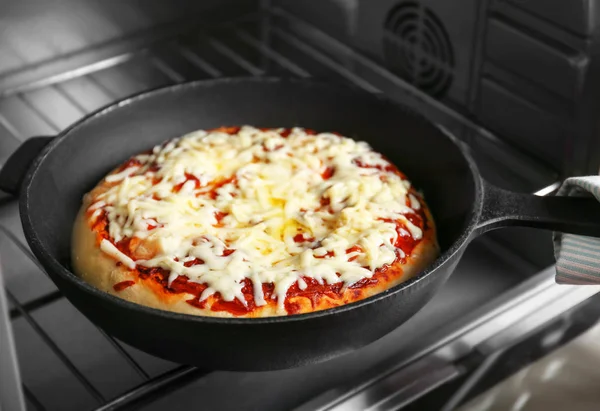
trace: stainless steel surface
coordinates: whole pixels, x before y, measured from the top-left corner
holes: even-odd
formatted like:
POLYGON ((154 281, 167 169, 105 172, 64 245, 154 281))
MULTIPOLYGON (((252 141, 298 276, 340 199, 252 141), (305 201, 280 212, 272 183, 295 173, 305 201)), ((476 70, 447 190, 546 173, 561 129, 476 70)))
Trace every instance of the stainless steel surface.
MULTIPOLYGON (((196 409, 201 395, 203 409, 290 409, 326 391, 342 398, 333 401, 337 404, 387 376, 436 351, 435 358, 443 361, 435 381, 442 382, 459 372, 451 362, 498 332, 496 326, 485 327, 497 317, 509 321, 508 309, 516 310, 532 296, 551 290, 551 272, 534 275, 550 261, 531 262, 528 247, 548 248, 549 242, 519 246, 502 244, 489 235, 473 243, 450 281, 426 308, 404 326, 366 348, 323 364, 285 371, 258 373, 207 372, 170 363, 140 352, 104 334, 80 314, 61 295, 33 259, 23 238, 15 202, 5 197, 0 202, 0 256, 5 264, 6 286, 11 296, 11 313, 28 409, 122 409, 157 396, 145 409, 196 409), (235 387, 235 395, 223 395, 224 387, 235 387)), ((183 25, 180 32, 170 26, 163 32, 155 29, 150 36, 131 34, 128 38, 87 49, 32 66, 19 73, 0 75, 0 164, 4 161, 22 140, 37 135, 52 135, 89 112, 124 96, 166 84, 188 80, 229 76, 268 75, 324 78, 330 81, 348 83, 373 92, 381 92, 418 110, 467 142, 488 179, 517 190, 545 193, 557 183, 555 173, 509 146, 485 129, 428 96, 349 47, 286 12, 275 8, 271 13, 250 15, 200 31, 195 27, 183 25)), ((430 388, 421 379, 401 394, 380 391, 378 404, 395 405, 430 388)))
POLYGON ((535 195, 542 196, 548 195, 556 191, 557 191, 561 184, 561 182, 556 182, 554 183, 542 188, 534 193, 535 195))
POLYGON ((600 335, 600 325, 596 325, 582 335, 487 390, 459 408, 459 411, 534 411, 557 410, 586 411, 596 410, 600 401, 600 393, 597 388, 600 375, 598 364, 600 360, 600 353, 598 342, 600 335))
POLYGON ((435 343, 439 348, 431 347, 429 349, 415 348, 416 356, 407 361, 396 363, 394 368, 382 371, 374 377, 344 388, 337 388, 334 394, 327 392, 321 395, 322 402, 315 398, 306 406, 297 408, 298 411, 315 410, 383 410, 400 408, 399 404, 407 404, 416 397, 424 395, 434 387, 440 385, 440 376, 447 377, 443 381, 458 375, 456 361, 475 351, 487 355, 492 355, 562 313, 600 292, 600 286, 588 286, 584 287, 557 285, 554 281, 554 268, 551 267, 532 279, 537 284, 519 295, 512 296, 508 301, 460 328, 455 331, 454 335, 448 335, 445 341, 437 339, 435 343), (417 381, 428 380, 419 392, 406 391, 408 381, 415 380, 414 368, 424 371, 417 374, 417 381), (437 368, 430 367, 432 363, 437 364, 437 368), (395 403, 393 407, 389 406, 390 402, 395 403))
POLYGON ((367 410, 371 411, 385 409, 398 409, 408 404, 414 399, 426 394, 441 385, 459 376, 461 372, 459 368, 434 356, 428 358, 404 368, 402 373, 397 373, 388 377, 384 383, 365 388, 360 395, 356 395, 328 409, 339 411, 348 410, 367 410), (385 392, 389 386, 397 388, 390 393, 385 392))

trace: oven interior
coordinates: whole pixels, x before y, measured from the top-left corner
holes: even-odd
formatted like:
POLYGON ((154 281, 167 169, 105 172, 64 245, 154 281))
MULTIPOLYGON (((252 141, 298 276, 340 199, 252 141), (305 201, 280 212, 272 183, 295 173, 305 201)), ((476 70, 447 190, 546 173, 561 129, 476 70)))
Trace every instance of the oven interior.
MULTIPOLYGON (((161 86, 191 80, 238 76, 277 76, 320 79, 360 87, 415 108, 468 145, 485 178, 498 185, 515 190, 545 195, 557 189, 559 178, 570 171, 571 158, 555 150, 565 136, 551 135, 546 140, 518 138, 535 127, 551 127, 543 117, 513 118, 503 107, 516 107, 505 91, 526 84, 526 74, 501 64, 502 57, 485 55, 476 68, 461 50, 482 54, 487 33, 507 24, 495 10, 488 15, 476 1, 465 1, 472 8, 472 28, 461 31, 443 19, 444 13, 451 15, 450 4, 434 12, 432 2, 332 0, 320 2, 264 1, 125 1, 121 2, 24 0, 8 3, 0 18, 0 163, 5 161, 21 142, 33 136, 53 135, 88 113, 125 96, 161 86), (492 28, 482 30, 483 20, 492 28)), ((143 353, 112 338, 83 317, 62 296, 34 259, 23 237, 15 199, 3 194, 0 200, 0 255, 25 402, 29 410, 129 409, 134 404, 144 404, 147 410, 196 407, 201 402, 203 409, 290 409, 359 375, 367 375, 376 365, 389 364, 422 339, 446 335, 467 319, 492 310, 496 301, 524 284, 553 262, 550 233, 512 228, 484 236, 471 245, 451 280, 426 308, 406 324, 384 338, 352 354, 320 364, 285 371, 254 373, 219 372, 170 363, 143 353)), ((546 92, 543 85, 531 86, 534 101, 546 92)), ((544 130, 535 130, 535 136, 544 136, 544 130)))

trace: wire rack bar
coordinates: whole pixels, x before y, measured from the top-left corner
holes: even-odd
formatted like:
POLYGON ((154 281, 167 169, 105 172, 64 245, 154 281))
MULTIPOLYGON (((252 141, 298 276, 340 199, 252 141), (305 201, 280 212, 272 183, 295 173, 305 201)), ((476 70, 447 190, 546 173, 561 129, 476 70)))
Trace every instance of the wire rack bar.
POLYGON ((260 76, 264 74, 264 71, 251 63, 228 46, 219 40, 213 37, 207 36, 207 41, 209 45, 221 54, 228 58, 235 63, 250 73, 255 76, 260 76))
POLYGON ((98 331, 106 338, 115 349, 137 373, 140 376, 145 380, 149 380, 150 378, 149 374, 141 367, 125 349, 120 342, 113 337, 108 334, 102 329, 99 327, 97 327, 98 331))
POLYGON ((98 408, 94 411, 111 411, 122 410, 136 403, 150 400, 150 397, 157 394, 171 389, 178 388, 195 380, 209 373, 208 371, 201 370, 197 368, 189 366, 182 366, 165 373, 148 381, 117 397, 98 408))
POLYGON ((155 55, 151 55, 150 60, 154 66, 167 76, 168 78, 176 83, 180 83, 186 80, 185 78, 166 62, 162 59, 155 55))
MULTIPOLYGON (((27 402, 34 406, 36 411, 46 411, 46 408, 41 402, 25 384, 22 385, 24 395, 26 398, 27 402)), ((32 411, 34 410, 29 410, 32 411)))
POLYGON ((39 261, 35 257, 29 248, 21 242, 19 238, 9 230, 5 227, 0 225, 0 233, 4 234, 9 240, 13 242, 18 249, 46 275, 45 270, 39 261))
POLYGON ((19 310, 21 315, 41 338, 44 342, 86 389, 98 402, 103 403, 107 400, 104 397, 73 363, 36 321, 23 307, 8 289, 5 289, 8 300, 19 310))
POLYGON ((133 58, 141 51, 161 40, 174 37, 182 33, 196 30, 200 25, 215 28, 232 21, 241 22, 256 17, 256 13, 252 12, 242 15, 234 16, 225 23, 220 18, 215 22, 207 20, 197 15, 148 29, 126 37, 109 41, 47 61, 0 75, 0 96, 5 96, 70 80, 74 78, 93 73, 120 64, 133 58))
MULTIPOLYGON (((44 307, 64 297, 60 291, 56 290, 47 294, 45 294, 39 297, 29 301, 22 305, 23 309, 28 312, 31 312, 44 307)), ((16 319, 22 316, 19 310, 15 308, 10 310, 10 319, 16 319)))
POLYGON ((351 82, 368 92, 375 93, 382 93, 379 89, 374 86, 342 65, 338 63, 333 59, 297 37, 279 28, 272 28, 272 32, 289 44, 307 54, 322 64, 351 82))
POLYGON ((44 121, 47 124, 56 132, 57 132, 61 129, 60 128, 53 120, 43 113, 36 109, 36 107, 32 105, 30 101, 21 94, 17 94, 16 97, 25 105, 32 111, 38 115, 40 119, 44 121))
POLYGON ((236 36, 262 53, 298 77, 307 78, 311 77, 310 73, 295 63, 252 36, 243 29, 234 29, 236 36))
POLYGON ((71 104, 80 112, 82 116, 88 113, 89 111, 78 101, 70 95, 63 90, 62 88, 54 86, 52 86, 54 90, 64 98, 71 104))
POLYGON ((199 55, 184 45, 176 43, 173 43, 170 45, 186 59, 195 66, 200 69, 213 78, 218 78, 223 76, 222 72, 199 56, 199 55))
POLYGON ((0 125, 1 125, 5 128, 18 140, 22 140, 23 137, 20 132, 17 131, 17 130, 4 116, 0 115, 0 125))
MULTIPOLYGON (((57 290, 40 297, 25 304, 19 304, 10 311, 11 318, 17 318, 26 315, 33 320, 29 313, 33 310, 40 309, 64 297, 61 291, 57 290)), ((120 343, 106 333, 101 329, 97 327, 100 333, 106 337, 109 342, 125 360, 144 380, 149 380, 149 375, 143 369, 123 347, 120 343)), ((14 234, 5 228, 0 226, 0 231, 8 237, 30 261, 34 262, 47 277, 47 274, 28 248, 23 245, 14 234)), ((36 332, 40 327, 33 327, 36 332)), ((42 335, 42 339, 46 342, 46 338, 42 335)), ((45 335, 48 339, 51 337, 45 335)))

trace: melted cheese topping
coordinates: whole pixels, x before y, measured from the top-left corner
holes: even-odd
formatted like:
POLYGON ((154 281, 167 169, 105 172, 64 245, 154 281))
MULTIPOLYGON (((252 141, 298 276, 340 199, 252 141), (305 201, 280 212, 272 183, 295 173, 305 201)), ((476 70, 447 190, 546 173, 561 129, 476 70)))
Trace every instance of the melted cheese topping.
POLYGON ((402 179, 391 164, 366 143, 329 133, 313 134, 299 128, 292 129, 286 137, 282 135, 283 129, 263 130, 245 126, 232 135, 219 131, 197 131, 155 147, 151 152, 134 157, 127 164, 104 179, 105 190, 94 197, 88 211, 91 224, 104 212, 110 239, 103 239, 100 245, 102 251, 132 270, 136 265, 170 270, 170 283, 180 275, 208 286, 201 296, 202 300, 218 292, 225 301, 239 300, 245 304, 242 290, 245 278, 252 281, 256 306, 265 305, 262 283, 274 283, 274 294, 282 310, 288 288, 296 282, 300 288, 307 286, 302 277, 311 277, 321 284, 343 282, 347 286, 372 276, 375 270, 404 257, 404 253, 394 246, 398 236, 397 222, 401 222, 415 240, 421 239, 422 231, 404 216, 420 208, 419 200, 408 192, 411 183, 402 179), (127 256, 114 245, 125 239, 135 240, 136 248, 127 256))

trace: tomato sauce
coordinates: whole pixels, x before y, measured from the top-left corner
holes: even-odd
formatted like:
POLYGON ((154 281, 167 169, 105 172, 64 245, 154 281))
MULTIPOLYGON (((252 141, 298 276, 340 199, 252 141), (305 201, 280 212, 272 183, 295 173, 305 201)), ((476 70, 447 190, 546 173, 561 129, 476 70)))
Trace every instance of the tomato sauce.
POLYGON ((223 301, 219 293, 215 294, 217 300, 211 305, 211 310, 216 311, 224 311, 232 313, 234 315, 244 315, 253 311, 256 307, 254 299, 253 287, 249 279, 245 279, 242 291, 244 298, 245 304, 236 298, 231 301, 223 301))
POLYGON ((189 267, 188 268, 193 266, 196 265, 204 264, 205 263, 202 259, 196 258, 194 260, 188 261, 183 264, 185 267, 189 267))
POLYGON ((284 306, 287 312, 291 314, 295 313, 300 308, 289 300, 294 297, 302 297, 306 298, 310 301, 313 308, 317 306, 323 297, 328 297, 332 299, 340 299, 342 295, 343 282, 340 282, 332 284, 321 284, 315 279, 307 277, 303 277, 303 279, 306 284, 306 288, 302 290, 296 281, 288 290, 284 306))
MULTIPOLYGON (((155 162, 152 162, 148 167, 147 172, 152 172, 154 173, 160 170, 161 167, 155 162)), ((159 181, 162 179, 156 179, 159 181)))
POLYGON ((379 165, 372 165, 364 163, 360 160, 356 159, 353 161, 356 166, 363 168, 373 168, 382 171, 393 173, 399 176, 403 180, 407 180, 407 176, 403 173, 388 159, 385 156, 381 155, 382 158, 390 164, 385 166, 379 165))
POLYGON ((113 286, 113 289, 118 292, 119 292, 135 284, 135 282, 130 280, 126 280, 128 281, 123 281, 118 283, 113 286))
MULTIPOLYGON (((384 222, 395 223, 396 226, 397 238, 394 244, 395 247, 402 250, 406 256, 411 254, 413 250, 421 240, 416 240, 411 236, 409 231, 403 222, 389 219, 383 219, 384 222)), ((413 213, 409 213, 404 215, 406 219, 416 226, 423 230, 425 229, 424 216, 413 213)))
POLYGON ((140 239, 136 237, 126 237, 121 240, 120 241, 115 243, 115 247, 116 246, 118 250, 127 255, 128 255, 132 254, 140 243, 140 239))
MULTIPOLYGON (((99 238, 98 243, 100 243, 102 239, 109 239, 108 230, 108 219, 106 211, 102 210, 98 217, 96 219, 91 226, 92 230, 99 234, 101 238, 99 238)), ((88 217, 90 217, 93 212, 88 212, 88 217)))
POLYGON ((213 214, 215 214, 215 218, 217 221, 216 227, 223 227, 223 225, 222 220, 229 214, 227 213, 219 211, 218 211, 213 214))
POLYGON ((221 132, 232 135, 236 134, 240 131, 241 127, 237 126, 228 126, 230 127, 224 126, 208 130, 206 131, 211 132, 221 132))
POLYGON ((120 166, 117 170, 117 172, 121 172, 129 168, 136 166, 141 166, 141 162, 137 159, 132 157, 133 158, 131 158, 120 166))
POLYGON ((184 184, 188 182, 189 181, 193 181, 195 184, 195 189, 197 189, 201 187, 201 183, 197 177, 191 174, 187 173, 184 174, 184 175, 186 179, 181 183, 178 184, 174 186, 173 191, 174 192, 176 193, 180 191, 184 184))
POLYGON ((394 165, 390 164, 386 165, 387 166, 377 165, 372 165, 363 163, 361 160, 356 159, 352 162, 357 166, 363 168, 371 168, 387 172, 394 172, 394 173, 398 171, 396 167, 394 165))
POLYGON ((298 233, 300 234, 296 234, 293 238, 294 242, 299 243, 309 242, 313 242, 316 240, 312 237, 307 237, 305 238, 303 233, 298 233))
POLYGON ((263 151, 267 152, 271 152, 279 150, 284 147, 283 144, 278 145, 272 148, 268 148, 263 142, 262 148, 263 146, 263 151))
MULTIPOLYGON (((234 176, 227 178, 223 178, 213 183, 208 195, 212 200, 216 199, 218 195, 217 190, 227 184, 231 183, 235 185, 237 185, 237 178, 234 176)), ((202 195, 206 195, 206 193, 199 193, 198 196, 202 195)))
MULTIPOLYGON (((354 246, 346 250, 346 254, 350 254, 355 252, 362 253, 364 250, 358 245, 354 245, 354 246)), ((348 261, 353 261, 357 259, 359 257, 356 255, 354 256, 349 258, 348 261)))
POLYGON ((322 172, 321 176, 323 180, 327 180, 331 178, 334 174, 335 172, 335 168, 331 167, 327 167, 323 173, 322 172))
POLYGON ((180 275, 168 286, 167 290, 172 293, 188 293, 196 296, 199 301, 201 293, 208 287, 206 285, 190 281, 187 277, 180 275))

